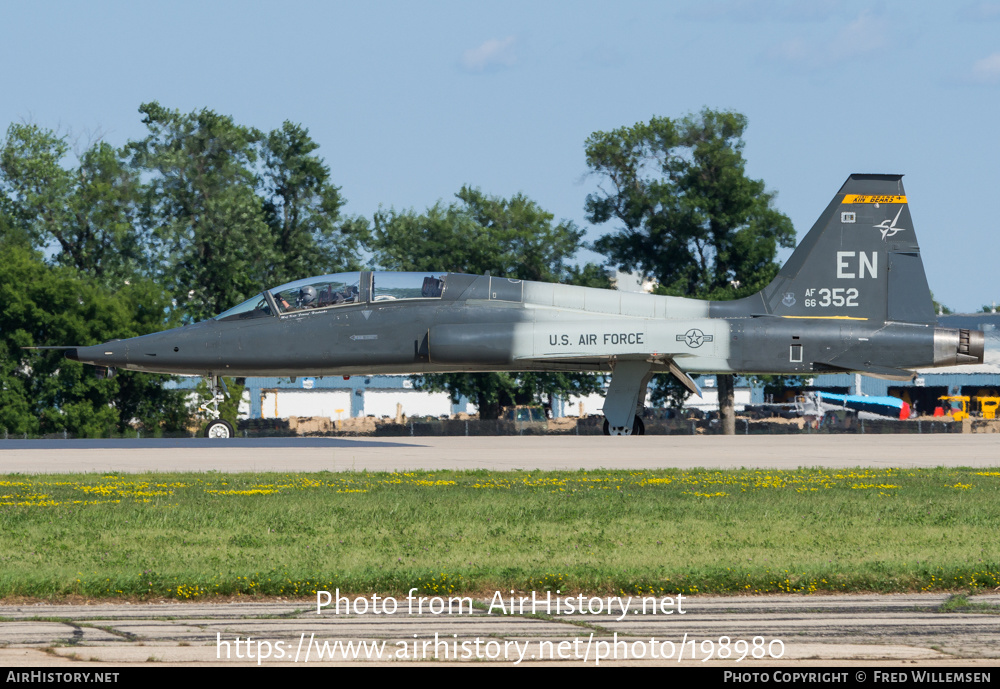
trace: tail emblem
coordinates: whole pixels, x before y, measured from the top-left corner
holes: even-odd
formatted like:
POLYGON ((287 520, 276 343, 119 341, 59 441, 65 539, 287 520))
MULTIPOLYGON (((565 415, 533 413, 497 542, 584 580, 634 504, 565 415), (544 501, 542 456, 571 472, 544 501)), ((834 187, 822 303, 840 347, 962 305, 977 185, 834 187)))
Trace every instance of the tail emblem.
POLYGON ((907 228, 900 228, 895 226, 900 216, 903 207, 901 206, 895 217, 891 222, 888 219, 884 220, 878 225, 872 226, 881 230, 883 241, 887 241, 887 237, 893 236, 899 232, 907 228))

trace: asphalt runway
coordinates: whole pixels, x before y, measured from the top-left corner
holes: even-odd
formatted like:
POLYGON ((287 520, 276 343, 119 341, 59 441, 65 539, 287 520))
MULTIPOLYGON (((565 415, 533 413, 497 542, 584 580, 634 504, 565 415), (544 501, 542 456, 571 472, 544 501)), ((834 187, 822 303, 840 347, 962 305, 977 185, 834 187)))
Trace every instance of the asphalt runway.
POLYGON ((696 468, 756 468, 767 469, 879 467, 903 468, 945 466, 1000 467, 1000 434, 850 435, 798 434, 794 435, 605 437, 599 436, 485 436, 377 438, 158 439, 94 440, 0 440, 0 473, 38 473, 205 471, 245 472, 332 471, 395 471, 456 469, 533 470, 696 468))

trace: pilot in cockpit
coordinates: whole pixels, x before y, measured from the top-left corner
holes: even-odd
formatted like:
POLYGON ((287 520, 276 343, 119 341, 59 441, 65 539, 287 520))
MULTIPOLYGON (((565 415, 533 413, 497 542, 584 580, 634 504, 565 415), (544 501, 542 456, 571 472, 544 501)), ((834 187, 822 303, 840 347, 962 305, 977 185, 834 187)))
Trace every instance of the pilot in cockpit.
POLYGON ((295 307, 297 309, 315 308, 317 304, 317 292, 315 287, 307 285, 301 288, 297 297, 295 307))

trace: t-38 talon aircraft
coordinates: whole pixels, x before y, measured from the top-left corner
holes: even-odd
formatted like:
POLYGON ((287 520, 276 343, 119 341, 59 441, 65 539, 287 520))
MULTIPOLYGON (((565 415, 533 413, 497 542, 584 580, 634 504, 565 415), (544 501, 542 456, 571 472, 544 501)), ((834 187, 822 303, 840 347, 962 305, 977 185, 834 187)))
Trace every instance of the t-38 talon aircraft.
POLYGON ((759 293, 741 300, 718 302, 461 274, 365 271, 308 278, 267 290, 210 320, 147 336, 68 349, 67 357, 96 366, 211 377, 215 400, 207 436, 230 437, 234 429, 218 416, 221 376, 282 376, 504 371, 581 371, 610 373, 611 379, 604 406, 605 434, 642 434, 641 412, 648 382, 654 373, 670 372, 694 393, 701 394, 690 374, 716 373, 807 374, 850 372, 901 380, 914 376, 908 369, 983 362, 983 332, 938 327, 900 175, 852 175, 845 183, 773 281, 759 293))

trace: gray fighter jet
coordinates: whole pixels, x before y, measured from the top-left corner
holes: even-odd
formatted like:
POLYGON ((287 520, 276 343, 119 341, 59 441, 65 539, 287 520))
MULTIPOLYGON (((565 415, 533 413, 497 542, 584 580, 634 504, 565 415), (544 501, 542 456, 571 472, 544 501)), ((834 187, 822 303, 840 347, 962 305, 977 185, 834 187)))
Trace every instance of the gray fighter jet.
POLYGON ((740 301, 717 302, 462 274, 365 271, 308 278, 269 289, 210 320, 151 335, 68 350, 67 357, 100 367, 211 377, 215 401, 207 436, 230 437, 234 429, 218 416, 221 376, 283 376, 508 371, 580 371, 612 375, 604 406, 605 434, 642 434, 641 414, 648 382, 655 373, 670 372, 693 392, 701 394, 690 374, 743 373, 804 375, 846 371, 900 380, 914 376, 908 369, 983 362, 983 332, 938 327, 900 175, 853 175, 849 178, 769 286, 740 301))

